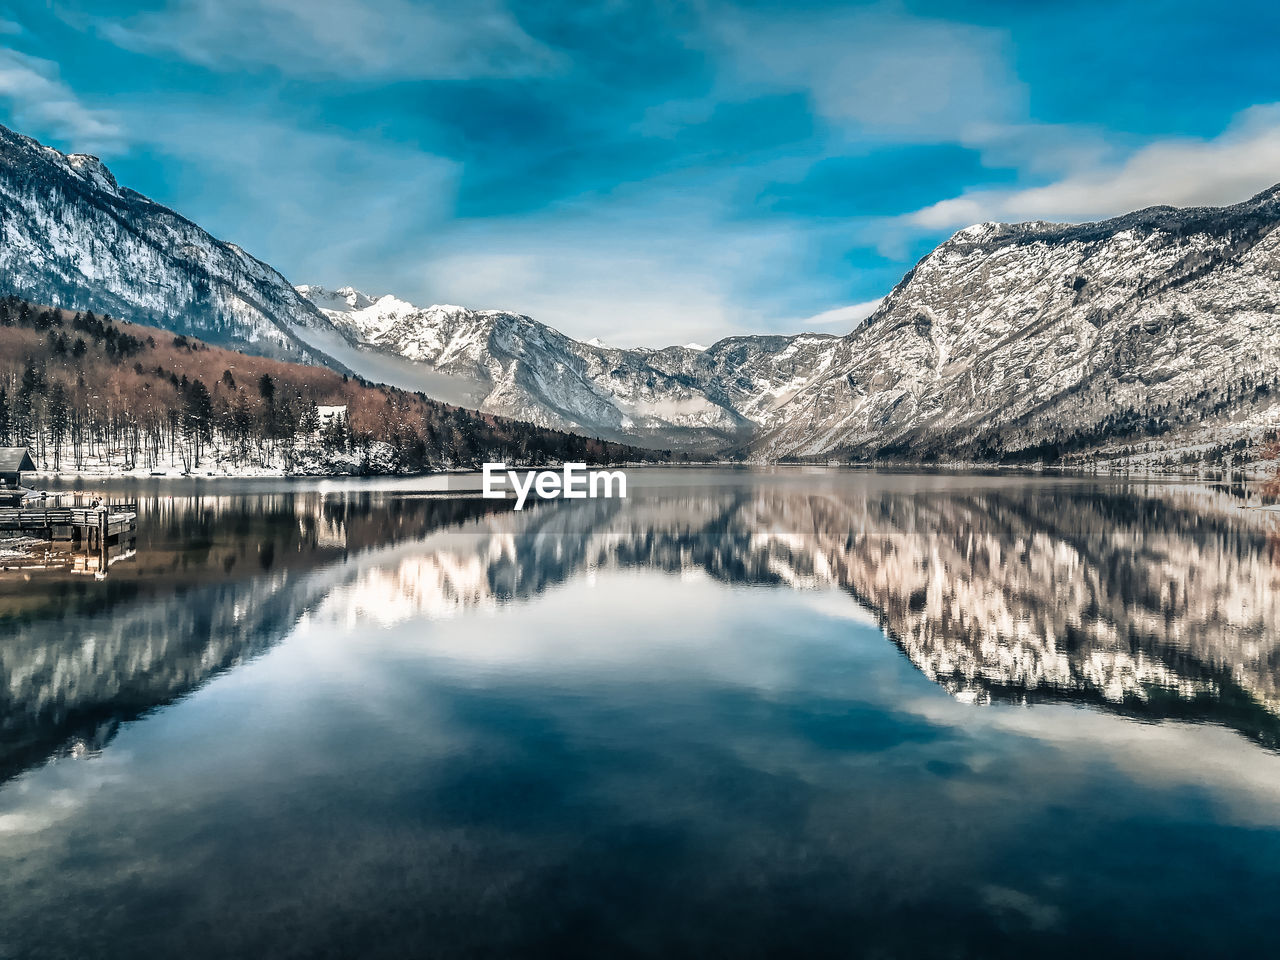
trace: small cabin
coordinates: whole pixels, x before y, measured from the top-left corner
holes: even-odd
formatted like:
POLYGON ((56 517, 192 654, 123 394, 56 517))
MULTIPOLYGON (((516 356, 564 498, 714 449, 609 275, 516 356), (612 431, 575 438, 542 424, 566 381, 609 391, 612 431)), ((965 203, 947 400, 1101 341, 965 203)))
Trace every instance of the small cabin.
POLYGON ((36 471, 36 466, 31 458, 27 447, 0 447, 0 487, 16 488, 20 486, 20 474, 24 471, 36 471))
POLYGON ((347 407, 344 403, 343 405, 321 405, 317 406, 317 412, 319 417, 320 427, 322 430, 329 427, 335 419, 339 418, 346 419, 347 413, 347 407))

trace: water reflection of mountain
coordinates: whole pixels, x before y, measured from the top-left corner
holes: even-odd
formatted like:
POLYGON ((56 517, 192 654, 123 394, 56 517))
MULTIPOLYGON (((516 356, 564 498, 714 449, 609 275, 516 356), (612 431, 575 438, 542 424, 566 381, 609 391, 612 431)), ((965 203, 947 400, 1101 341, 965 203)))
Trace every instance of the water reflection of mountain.
POLYGON ((636 493, 631 500, 551 502, 520 513, 494 511, 488 502, 293 497, 153 504, 151 520, 140 525, 137 569, 102 583, 45 586, 39 596, 0 591, 0 782, 58 752, 100 748, 124 722, 168 703, 278 642, 304 613, 383 622, 441 615, 526 599, 592 570, 645 567, 671 572, 702 571, 725 583, 842 589, 878 615, 886 631, 920 670, 958 697, 977 701, 1071 699, 1150 718, 1182 717, 1223 723, 1273 747, 1280 746, 1279 570, 1270 514, 1240 510, 1228 494, 1210 489, 1033 483, 974 483, 965 488, 905 488, 883 480, 815 488, 774 483, 636 493))
POLYGON ((140 555, 127 573, 96 584, 73 578, 48 582, 10 579, 0 594, 0 783, 52 755, 99 749, 113 737, 120 724, 186 695, 212 677, 267 650, 287 634, 300 616, 379 550, 492 511, 492 503, 401 499, 389 505, 362 497, 328 500, 313 495, 150 502, 139 530, 140 555))
POLYGON ((669 571, 701 570, 724 582, 843 588, 876 614, 887 632, 920 670, 958 697, 975 701, 1068 699, 1090 702, 1134 716, 1220 721, 1272 746, 1280 746, 1280 592, 1271 514, 1245 510, 1223 490, 1175 486, 1105 487, 1077 484, 994 484, 965 491, 919 490, 909 493, 876 484, 815 494, 768 486, 607 502, 545 505, 535 511, 497 516, 462 528, 474 536, 438 539, 392 566, 368 567, 329 600, 351 616, 412 617, 530 597, 584 570, 641 566, 669 571))

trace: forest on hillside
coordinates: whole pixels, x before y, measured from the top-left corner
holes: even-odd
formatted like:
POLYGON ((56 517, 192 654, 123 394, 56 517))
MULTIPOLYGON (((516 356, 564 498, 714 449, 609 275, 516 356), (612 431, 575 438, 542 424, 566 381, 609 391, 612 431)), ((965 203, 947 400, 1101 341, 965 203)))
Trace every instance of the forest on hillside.
POLYGON ((183 335, 82 312, 39 307, 13 297, 0 298, 0 446, 26 445, 41 469, 68 471, 223 471, 283 470, 290 473, 410 473, 477 466, 491 460, 510 464, 655 462, 669 459, 669 452, 640 449, 455 407, 412 393, 359 380, 329 369, 240 354, 183 335))

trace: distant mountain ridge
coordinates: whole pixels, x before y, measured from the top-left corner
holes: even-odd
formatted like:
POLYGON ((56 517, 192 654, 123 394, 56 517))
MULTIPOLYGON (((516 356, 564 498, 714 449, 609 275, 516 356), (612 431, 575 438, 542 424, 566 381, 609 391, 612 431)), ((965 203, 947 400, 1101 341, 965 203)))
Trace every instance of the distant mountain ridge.
POLYGON ((913 267, 868 320, 846 335, 734 336, 706 346, 623 349, 574 339, 523 314, 446 305, 420 307, 394 296, 368 296, 353 288, 294 287, 271 267, 117 182, 99 159, 65 154, 0 127, 0 289, 38 302, 103 311, 256 353, 318 363, 483 411, 620 441, 775 459, 789 457, 998 459, 1244 457, 1280 430, 1280 378, 1280 185, 1232 207, 1180 209, 1159 206, 1095 224, 979 224, 959 231, 913 267))
POLYGON ((324 311, 354 339, 493 386, 482 401, 484 409, 557 425, 588 422, 605 434, 733 444, 755 457, 1031 459, 1082 456, 1148 461, 1246 459, 1280 428, 1280 232, 1279 185, 1237 205, 1218 208, 1154 207, 1099 223, 986 223, 964 228, 920 261, 893 290, 874 314, 846 336, 733 337, 704 349, 620 350, 572 340, 524 316, 454 307, 417 308, 393 297, 370 298, 344 287, 362 305, 324 311), (545 389, 559 378, 560 398, 545 389))
POLYGON ((410 360, 460 381, 476 385, 480 409, 563 429, 584 429, 604 437, 623 436, 660 445, 671 443, 714 447, 748 443, 756 428, 756 416, 780 401, 812 371, 821 370, 821 353, 839 338, 817 334, 732 337, 705 348, 695 345, 648 349, 621 349, 590 341, 577 341, 529 317, 503 311, 474 310, 452 305, 416 306, 391 295, 371 296, 348 286, 334 290, 306 285, 298 287, 342 333, 364 347, 410 360))
POLYGON ((525 317, 451 307, 415 308, 395 298, 365 298, 360 309, 325 312, 357 340, 499 386, 526 373, 507 358, 520 355, 532 386, 493 390, 483 408, 540 421, 553 411, 552 425, 589 420, 591 413, 537 394, 555 371, 577 368, 582 394, 624 414, 592 425, 624 434, 699 429, 764 460, 782 457, 1025 459, 1080 455, 1153 456, 1219 458, 1254 449, 1280 429, 1280 322, 1280 185, 1239 204, 1220 208, 1151 208, 1099 223, 978 224, 960 231, 916 264, 871 317, 846 336, 734 337, 705 349, 619 350, 572 340, 525 317), (642 424, 625 413, 643 405, 646 412, 662 411, 642 424), (496 341, 473 325, 509 328, 496 341), (452 337, 459 323, 469 326, 464 349, 452 337))

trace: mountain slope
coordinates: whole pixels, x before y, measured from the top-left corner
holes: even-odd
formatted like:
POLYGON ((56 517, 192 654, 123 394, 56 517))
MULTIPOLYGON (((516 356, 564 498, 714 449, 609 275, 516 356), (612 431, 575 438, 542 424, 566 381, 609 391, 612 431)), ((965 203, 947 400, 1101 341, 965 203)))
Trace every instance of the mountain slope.
POLYGON ((885 452, 985 457, 1087 450, 1120 438, 1217 436, 1245 423, 1275 428, 1271 402, 1280 356, 1280 191, 1277 186, 1233 207, 1182 209, 1156 207, 1097 224, 984 224, 962 230, 919 262, 867 322, 844 339, 830 368, 764 421, 757 449, 770 455, 885 452))
POLYGON ((1157 207, 1096 224, 983 224, 961 230, 915 266, 868 321, 843 338, 817 335, 733 337, 705 349, 617 350, 595 342, 577 342, 523 315, 442 306, 419 308, 396 298, 302 287, 345 334, 374 351, 405 357, 477 385, 481 408, 554 426, 587 427, 604 435, 679 443, 746 447, 761 459, 793 456, 1014 458, 1121 457, 1152 447, 1158 456, 1218 459, 1258 446, 1279 428, 1280 364, 1280 186, 1229 208, 1157 207))
POLYGON ((310 329, 327 327, 321 314, 276 271, 234 245, 218 240, 179 214, 119 185, 98 158, 79 154, 65 155, 0 126, 0 283, 6 291, 32 301, 108 313, 126 319, 150 323, 256 353, 290 359, 314 359, 318 352, 303 343, 310 329))
POLYGON ((797 456, 1005 459, 1156 456, 1210 459, 1244 456, 1280 431, 1280 329, 1280 186, 1232 207, 1183 209, 1158 207, 1093 224, 982 224, 960 231, 913 267, 870 319, 845 337, 817 335, 731 337, 712 345, 623 350, 573 339, 524 315, 451 306, 418 307, 394 297, 368 297, 352 288, 292 287, 276 270, 117 182, 96 158, 61 153, 0 127, 0 289, 36 301, 106 312, 268 356, 315 361, 441 400, 550 427, 654 446, 743 451, 761 459, 797 456))
POLYGON ((747 441, 756 428, 754 417, 780 403, 824 366, 823 355, 839 338, 819 335, 727 338, 707 349, 675 346, 658 350, 613 348, 596 342, 579 342, 526 316, 499 311, 478 311, 445 304, 421 308, 392 296, 372 297, 347 286, 333 291, 316 285, 297 288, 321 309, 337 329, 372 352, 403 358, 461 382, 475 384, 480 409, 551 427, 588 430, 601 436, 652 442, 720 446, 747 441))
POLYGON ((33 302, 101 313, 196 336, 215 344, 273 358, 320 363, 380 383, 429 394, 434 399, 475 408, 482 397, 475 383, 450 377, 393 354, 363 349, 340 331, 278 272, 232 243, 222 242, 179 214, 118 183, 98 157, 63 153, 0 126, 0 291, 33 302))

